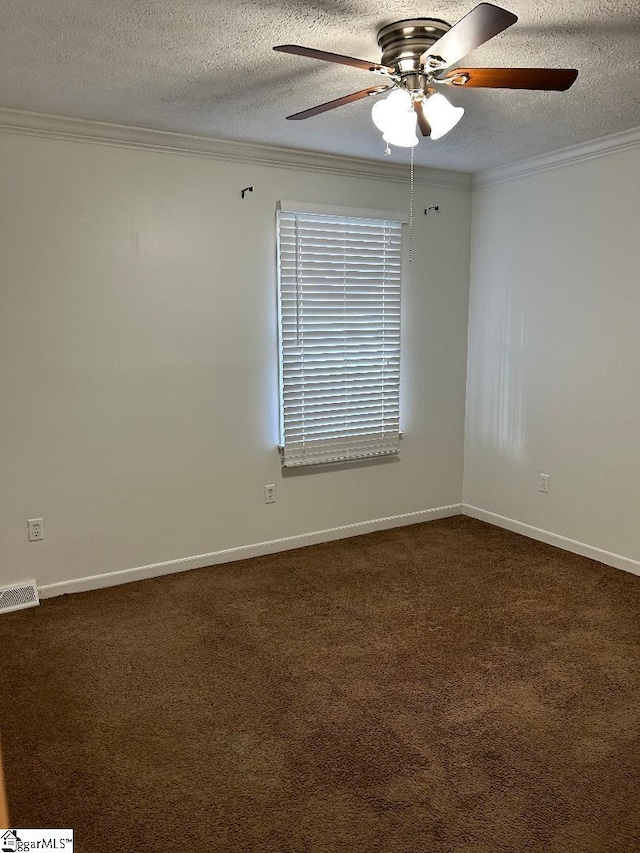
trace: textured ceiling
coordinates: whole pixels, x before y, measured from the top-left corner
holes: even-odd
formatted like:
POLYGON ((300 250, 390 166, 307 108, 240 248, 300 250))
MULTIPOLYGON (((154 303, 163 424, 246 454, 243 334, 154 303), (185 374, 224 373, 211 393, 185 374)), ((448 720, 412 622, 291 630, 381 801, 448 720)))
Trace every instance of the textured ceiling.
MULTIPOLYGON (((273 45, 293 42, 379 62, 376 32, 382 24, 408 17, 438 17, 454 23, 474 6, 476 1, 398 0, 266 0, 262 2, 212 0, 0 0, 0 106, 157 129, 383 160, 382 142, 370 119, 371 100, 364 100, 302 122, 285 122, 286 115, 380 82, 380 78, 360 70, 273 52, 273 45)), ((545 66, 576 67, 581 74, 567 93, 548 93, 471 90, 450 92, 450 99, 468 110, 458 126, 440 141, 422 140, 415 153, 419 165, 471 171, 508 163, 640 125, 640 3, 633 0, 497 0, 520 17, 518 23, 465 58, 464 65, 545 66)), ((395 149, 393 160, 407 160, 407 151, 395 149)))

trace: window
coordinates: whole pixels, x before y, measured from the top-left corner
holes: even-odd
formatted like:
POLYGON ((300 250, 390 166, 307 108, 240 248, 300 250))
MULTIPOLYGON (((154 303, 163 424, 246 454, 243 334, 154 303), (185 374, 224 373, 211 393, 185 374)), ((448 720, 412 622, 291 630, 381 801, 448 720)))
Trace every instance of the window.
POLYGON ((315 205, 280 202, 277 215, 278 229, 281 437, 282 464, 287 467, 355 460, 399 452, 400 306, 403 214, 375 211, 325 208, 315 205))

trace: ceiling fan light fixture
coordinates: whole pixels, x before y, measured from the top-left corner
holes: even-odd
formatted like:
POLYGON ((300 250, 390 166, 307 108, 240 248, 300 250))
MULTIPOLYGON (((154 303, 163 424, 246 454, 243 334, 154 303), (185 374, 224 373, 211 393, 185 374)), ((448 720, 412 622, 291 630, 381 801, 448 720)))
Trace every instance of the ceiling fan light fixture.
POLYGON ((431 127, 431 139, 436 140, 442 137, 455 127, 462 117, 464 113, 464 108, 453 106, 441 93, 435 93, 422 102, 422 109, 425 116, 431 127))

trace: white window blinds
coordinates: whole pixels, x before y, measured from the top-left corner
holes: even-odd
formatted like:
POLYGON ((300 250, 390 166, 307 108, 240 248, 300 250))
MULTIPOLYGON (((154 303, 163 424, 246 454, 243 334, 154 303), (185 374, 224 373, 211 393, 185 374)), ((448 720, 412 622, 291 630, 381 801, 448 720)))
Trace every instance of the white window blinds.
POLYGON ((278 216, 279 299, 281 376, 281 445, 284 467, 340 462, 399 452, 400 305, 402 249, 402 217, 389 213, 345 211, 329 212, 281 201, 278 216))

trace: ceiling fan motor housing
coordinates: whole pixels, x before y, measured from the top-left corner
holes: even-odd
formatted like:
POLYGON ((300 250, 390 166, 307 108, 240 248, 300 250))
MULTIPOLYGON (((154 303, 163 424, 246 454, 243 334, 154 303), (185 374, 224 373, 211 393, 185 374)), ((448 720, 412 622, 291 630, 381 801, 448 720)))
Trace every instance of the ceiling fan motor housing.
POLYGON ((382 65, 395 67, 400 74, 420 71, 420 56, 447 32, 451 29, 451 25, 443 20, 427 18, 416 18, 403 20, 389 24, 380 29, 377 36, 378 43, 382 51, 382 65))

